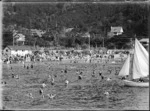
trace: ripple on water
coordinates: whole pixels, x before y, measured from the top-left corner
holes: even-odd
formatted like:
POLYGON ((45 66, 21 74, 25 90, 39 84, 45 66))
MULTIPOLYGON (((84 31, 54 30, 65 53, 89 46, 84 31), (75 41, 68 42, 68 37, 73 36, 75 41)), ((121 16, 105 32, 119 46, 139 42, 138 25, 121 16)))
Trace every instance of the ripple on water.
MULTIPOLYGON (((114 80, 110 81, 100 80, 96 78, 91 78, 91 74, 89 77, 88 75, 91 70, 91 66, 92 65, 88 64, 89 69, 83 70, 85 66, 85 65, 78 66, 78 63, 77 66, 75 64, 76 69, 79 68, 86 72, 87 73, 86 78, 86 80, 81 81, 75 81, 76 80, 75 70, 70 68, 69 71, 67 80, 68 78, 72 80, 69 81, 74 81, 76 82, 72 82, 67 88, 64 86, 64 82, 60 80, 62 78, 56 78, 56 84, 52 87, 53 86, 48 86, 46 90, 49 93, 53 92, 52 89, 57 94, 56 98, 52 100, 47 99, 43 99, 37 96, 36 95, 40 83, 41 85, 42 81, 46 81, 47 73, 58 73, 63 69, 61 65, 57 66, 54 66, 57 68, 48 69, 47 70, 45 66, 39 65, 41 66, 33 67, 35 68, 34 73, 29 71, 31 73, 27 75, 23 75, 28 71, 25 69, 22 70, 22 74, 20 78, 20 80, 18 80, 18 84, 17 86, 17 82, 13 80, 8 82, 11 82, 7 85, 9 86, 5 86, 3 94, 3 99, 4 103, 7 107, 12 108, 18 107, 26 109, 35 108, 48 108, 46 109, 53 108, 64 108, 69 109, 67 108, 92 109, 121 109, 119 110, 126 109, 149 109, 149 89, 139 88, 125 87, 118 83, 118 81, 114 80), (27 90, 29 92, 31 91, 36 98, 32 99, 27 98, 24 94, 27 90), (109 96, 107 98, 105 94, 103 93, 108 92, 109 92, 109 96), (23 85, 23 87, 17 87, 21 85, 23 85), (59 70, 58 72, 56 71, 59 70)), ((3 72, 6 73, 5 78, 7 82, 8 76, 11 75, 11 72, 7 70, 3 72)), ((13 71, 18 70, 17 68, 13 67, 13 71)), ((16 71, 16 75, 17 74, 21 72, 16 71)))

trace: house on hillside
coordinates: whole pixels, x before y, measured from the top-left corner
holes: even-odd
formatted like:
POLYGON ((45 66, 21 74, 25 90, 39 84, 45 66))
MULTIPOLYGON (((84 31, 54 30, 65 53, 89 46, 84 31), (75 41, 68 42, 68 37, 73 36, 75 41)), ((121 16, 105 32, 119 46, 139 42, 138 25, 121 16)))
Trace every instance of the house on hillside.
POLYGON ((75 28, 65 28, 64 26, 63 31, 65 33, 70 32, 75 28))
POLYGON ((109 33, 108 32, 108 36, 112 36, 111 37, 115 35, 121 35, 123 32, 123 28, 120 26, 116 27, 111 27, 111 29, 109 33))
POLYGON ((85 33, 84 32, 81 36, 85 38, 90 38, 90 33, 88 32, 85 33))
POLYGON ((139 40, 142 45, 149 51, 149 38, 144 38, 140 40, 139 40))
POLYGON ((27 54, 32 54, 32 51, 35 49, 29 46, 8 46, 3 49, 3 54, 5 54, 9 56, 13 55, 16 56, 16 55, 25 56, 27 54))
POLYGON ((19 32, 15 30, 13 32, 13 39, 14 37, 13 41, 14 39, 17 43, 17 44, 21 42, 24 46, 25 39, 25 35, 21 33, 17 33, 19 32))
POLYGON ((41 37, 43 37, 41 36, 47 32, 45 31, 35 29, 31 29, 31 35, 41 37))

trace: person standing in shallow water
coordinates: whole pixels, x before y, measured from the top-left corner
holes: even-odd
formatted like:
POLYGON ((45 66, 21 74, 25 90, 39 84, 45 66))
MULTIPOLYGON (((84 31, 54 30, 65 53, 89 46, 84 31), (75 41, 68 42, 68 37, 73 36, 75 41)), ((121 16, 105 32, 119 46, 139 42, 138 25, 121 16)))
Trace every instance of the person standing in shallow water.
POLYGON ((103 75, 102 74, 101 70, 99 73, 99 76, 103 75))
POLYGON ((26 65, 25 65, 27 68, 28 70, 30 66, 31 68, 31 58, 29 54, 25 56, 25 61, 26 65))
POLYGON ((82 73, 84 72, 80 72, 78 76, 78 80, 81 80, 82 78, 82 73))
POLYGON ((59 57, 60 63, 62 61, 63 57, 61 56, 59 57))

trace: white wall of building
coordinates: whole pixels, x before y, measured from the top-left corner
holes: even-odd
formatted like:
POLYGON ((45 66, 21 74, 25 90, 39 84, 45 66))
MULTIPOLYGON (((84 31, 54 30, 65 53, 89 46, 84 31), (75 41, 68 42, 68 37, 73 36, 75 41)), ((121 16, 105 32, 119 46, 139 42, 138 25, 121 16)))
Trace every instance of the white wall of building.
POLYGON ((27 54, 32 54, 32 51, 28 50, 16 50, 18 51, 14 50, 11 50, 11 55, 17 56, 15 55, 25 56, 27 54))

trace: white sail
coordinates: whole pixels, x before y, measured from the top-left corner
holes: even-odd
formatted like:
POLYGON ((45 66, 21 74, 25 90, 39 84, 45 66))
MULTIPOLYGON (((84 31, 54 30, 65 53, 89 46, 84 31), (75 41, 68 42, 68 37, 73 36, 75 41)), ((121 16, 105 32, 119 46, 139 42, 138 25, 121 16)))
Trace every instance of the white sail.
POLYGON ((122 68, 119 73, 119 76, 124 76, 129 75, 130 63, 130 54, 129 54, 122 68))
POLYGON ((149 64, 149 55, 145 48, 144 48, 140 42, 136 39, 135 40, 135 48, 134 53, 133 68, 133 73, 132 77, 133 79, 137 79, 143 77, 145 77, 149 75, 149 66, 148 68, 149 64))

